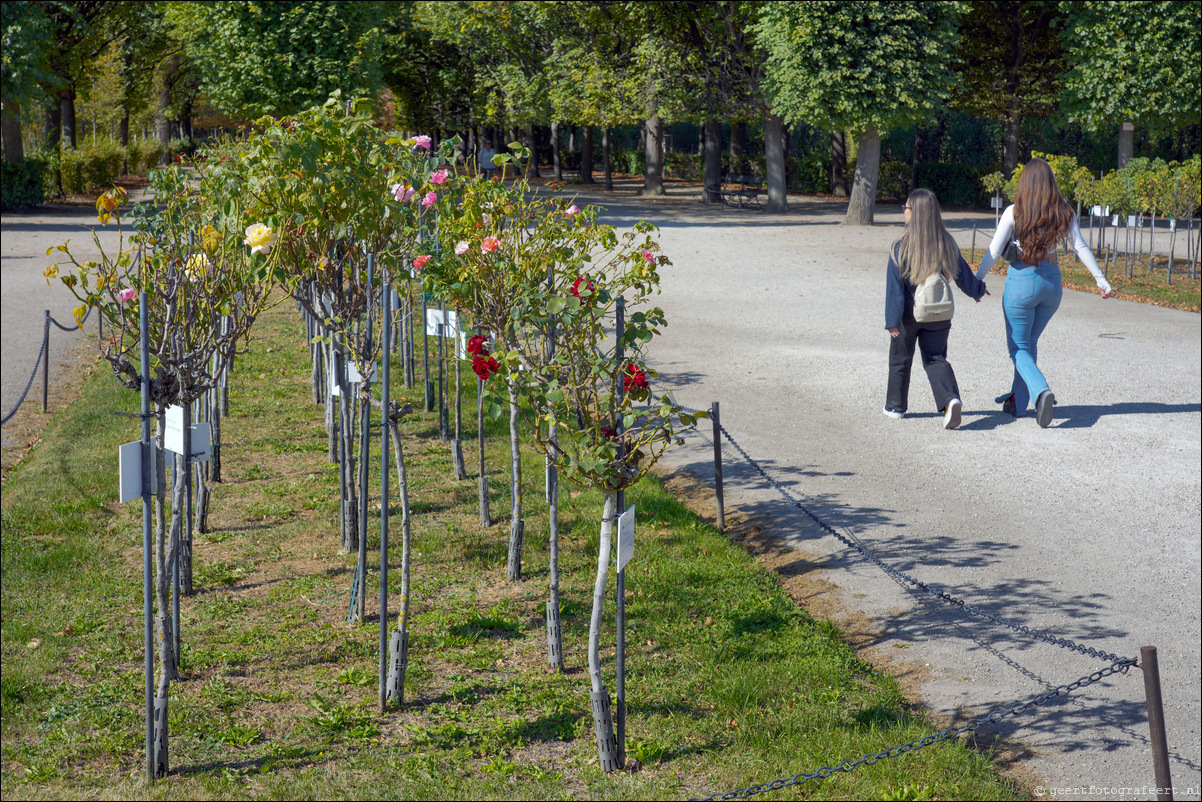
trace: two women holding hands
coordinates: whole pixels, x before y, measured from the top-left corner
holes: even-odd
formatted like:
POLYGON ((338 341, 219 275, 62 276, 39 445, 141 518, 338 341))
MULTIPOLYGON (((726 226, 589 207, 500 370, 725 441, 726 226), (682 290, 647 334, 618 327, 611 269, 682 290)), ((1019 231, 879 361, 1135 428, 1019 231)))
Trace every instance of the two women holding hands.
POLYGON ((961 403, 955 378, 946 356, 950 321, 927 323, 914 320, 915 293, 935 270, 958 285, 964 293, 977 300, 989 293, 981 280, 1003 255, 1010 263, 1002 299, 1008 352, 1015 367, 1010 391, 997 397, 1003 411, 1018 418, 1033 401, 1038 425, 1046 428, 1052 420, 1055 397, 1036 362, 1038 339, 1060 305, 1063 292, 1061 276, 1055 256, 1055 244, 1064 237, 1093 276, 1104 299, 1109 297, 1112 290, 1080 232, 1075 213, 1060 193, 1048 162, 1035 158, 1026 164, 1018 180, 1015 203, 1004 211, 994 237, 975 276, 960 256, 959 249, 943 226, 937 200, 929 190, 920 189, 911 194, 905 205, 906 233, 893 245, 887 270, 886 326, 891 336, 889 381, 884 414, 900 418, 906 412, 910 369, 916 340, 939 409, 944 415, 944 428, 953 429, 959 424, 961 403))

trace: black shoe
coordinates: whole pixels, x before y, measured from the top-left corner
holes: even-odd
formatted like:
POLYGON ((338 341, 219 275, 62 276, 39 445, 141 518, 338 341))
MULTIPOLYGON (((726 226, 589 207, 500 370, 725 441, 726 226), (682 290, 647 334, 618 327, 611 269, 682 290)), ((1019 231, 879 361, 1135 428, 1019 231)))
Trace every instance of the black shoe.
POLYGON ((1041 392, 1038 397, 1035 404, 1036 418, 1038 425, 1042 428, 1046 428, 1052 420, 1053 416, 1053 407, 1055 403, 1055 397, 1051 390, 1048 389, 1041 392))
POLYGON ((1011 393, 1002 404, 1002 412, 1013 417, 1017 417, 1015 397, 1011 393))

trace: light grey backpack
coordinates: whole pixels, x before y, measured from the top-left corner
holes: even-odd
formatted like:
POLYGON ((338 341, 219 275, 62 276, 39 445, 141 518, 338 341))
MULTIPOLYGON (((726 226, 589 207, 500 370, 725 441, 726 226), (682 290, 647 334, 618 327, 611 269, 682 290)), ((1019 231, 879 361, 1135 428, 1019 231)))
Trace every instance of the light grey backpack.
POLYGON ((914 301, 914 319, 920 323, 928 323, 950 321, 954 313, 954 302, 951 284, 940 272, 936 272, 915 288, 914 301))

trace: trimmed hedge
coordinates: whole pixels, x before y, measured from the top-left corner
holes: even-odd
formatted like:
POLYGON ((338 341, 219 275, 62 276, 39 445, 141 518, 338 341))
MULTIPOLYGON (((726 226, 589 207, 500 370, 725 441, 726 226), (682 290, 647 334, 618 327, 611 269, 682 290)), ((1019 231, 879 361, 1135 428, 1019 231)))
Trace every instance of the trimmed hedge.
POLYGON ((6 161, 2 163, 0 183, 0 206, 4 212, 14 211, 38 205, 44 201, 45 195, 43 182, 48 166, 46 162, 35 158, 29 158, 22 164, 14 164, 6 161))
POLYGON ((125 151, 116 142, 100 140, 88 142, 82 148, 74 149, 64 147, 61 154, 60 165, 63 192, 67 195, 77 195, 97 187, 108 187, 122 174, 126 156, 125 151))

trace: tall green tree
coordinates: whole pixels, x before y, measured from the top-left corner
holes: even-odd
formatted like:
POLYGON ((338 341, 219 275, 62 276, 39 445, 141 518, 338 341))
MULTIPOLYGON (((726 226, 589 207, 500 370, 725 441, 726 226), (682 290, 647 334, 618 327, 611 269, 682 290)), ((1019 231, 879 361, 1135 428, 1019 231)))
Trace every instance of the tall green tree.
POLYGON ((191 55, 195 60, 207 98, 212 105, 228 114, 249 116, 290 114, 324 102, 336 89, 347 95, 377 98, 382 85, 379 54, 383 38, 375 21, 384 15, 383 3, 355 0, 350 2, 275 0, 244 2, 224 1, 202 4, 206 30, 191 43, 191 55))
POLYGON ((3 149, 5 162, 20 163, 24 161, 21 127, 22 109, 33 103, 43 102, 46 96, 44 87, 52 83, 54 78, 50 71, 49 58, 54 45, 50 22, 41 5, 17 0, 2 0, 2 49, 0 53, 0 95, 3 105, 3 149))
POLYGON ((1054 0, 1039 2, 1021 2, 1017 0, 982 0, 972 4, 971 11, 962 16, 960 24, 961 38, 956 52, 963 84, 951 103, 969 114, 995 120, 1004 126, 1003 170, 1008 176, 1019 162, 1019 129, 1024 118, 1045 118, 1055 111, 1061 86, 1060 75, 1068 68, 1062 52, 1060 34, 1066 19, 1060 4, 1054 0))
POLYGON ((856 172, 845 224, 872 225, 880 154, 880 133, 929 120, 959 84, 952 55, 958 42, 959 4, 952 2, 840 2, 829 0, 796 3, 775 1, 766 3, 756 28, 759 44, 768 53, 765 90, 770 110, 791 125, 802 121, 830 130, 850 129, 861 133, 856 172))
POLYGON ((1094 131, 1120 121, 1118 164, 1121 169, 1132 156, 1134 122, 1138 122, 1156 133, 1171 133, 1202 120, 1198 83, 1202 49, 1198 34, 1202 21, 1202 4, 1192 0, 1107 0, 1103 2, 1064 2, 1070 23, 1064 33, 1063 47, 1072 67, 1064 76, 1064 111, 1094 131))

